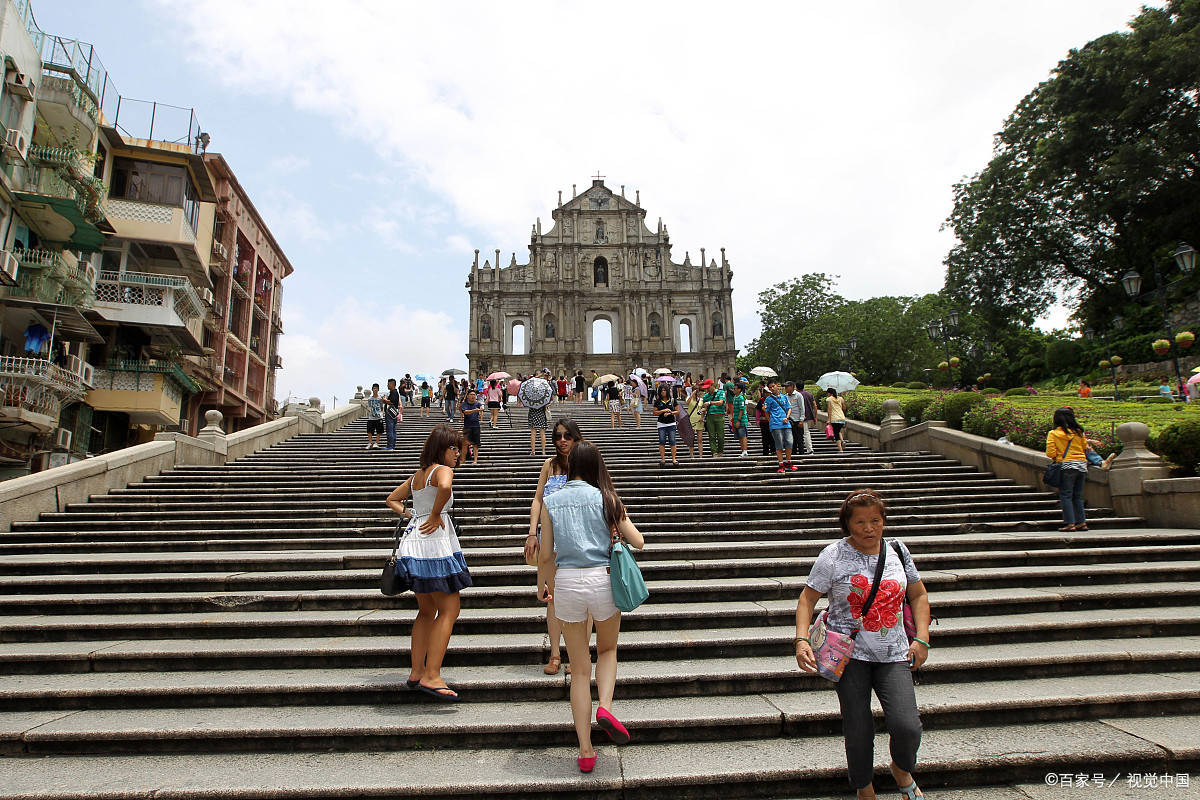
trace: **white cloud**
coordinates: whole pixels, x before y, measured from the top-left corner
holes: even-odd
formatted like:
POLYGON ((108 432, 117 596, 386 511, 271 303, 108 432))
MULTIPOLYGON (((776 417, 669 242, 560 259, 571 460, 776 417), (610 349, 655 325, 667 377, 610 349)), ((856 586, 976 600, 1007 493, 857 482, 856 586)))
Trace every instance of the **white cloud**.
MULTIPOLYGON (((464 326, 449 315, 389 303, 369 295, 366 299, 347 297, 331 303, 318 314, 301 307, 297 309, 301 319, 322 319, 314 327, 300 329, 293 323, 292 312, 285 311, 285 334, 279 342, 284 367, 277 375, 276 386, 281 402, 289 393, 303 399, 317 395, 328 405, 336 395, 340 404, 354 395, 357 386, 369 387, 372 382, 384 383, 388 377, 425 372, 435 375, 450 367, 466 368, 466 361, 459 333, 464 326)), ((298 304, 289 302, 284 308, 296 308, 298 304)))
MULTIPOLYGON (((987 163, 992 136, 1021 97, 1046 76, 1067 50, 1122 25, 1139 10, 1139 0, 1012 0, 1003 4, 958 2, 825 4, 780 2, 734 7, 722 2, 611 2, 602 7, 541 1, 512 4, 397 3, 248 0, 204 3, 160 0, 194 37, 193 54, 234 91, 288 98, 296 108, 334 120, 343 134, 374 149, 382 163, 405 165, 448 203, 458 223, 492 239, 465 249, 521 251, 534 217, 547 221, 558 189, 583 188, 598 166, 613 187, 641 188, 651 224, 660 216, 669 224, 677 255, 725 246, 734 268, 740 344, 753 337, 756 292, 799 272, 819 270, 843 275, 841 290, 852 297, 937 290, 943 282, 941 260, 952 241, 939 227, 951 208, 951 183, 987 163)), ((408 245, 390 219, 378 217, 365 228, 386 246, 408 245)), ((302 203, 293 203, 287 220, 302 238, 321 230, 302 203)), ((464 325, 449 331, 465 350, 464 325)), ((361 179, 381 180, 366 169, 361 179)))
POLYGON ((293 173, 308 169, 311 164, 310 160, 306 157, 295 154, 288 154, 275 158, 270 163, 271 169, 283 173, 293 173))

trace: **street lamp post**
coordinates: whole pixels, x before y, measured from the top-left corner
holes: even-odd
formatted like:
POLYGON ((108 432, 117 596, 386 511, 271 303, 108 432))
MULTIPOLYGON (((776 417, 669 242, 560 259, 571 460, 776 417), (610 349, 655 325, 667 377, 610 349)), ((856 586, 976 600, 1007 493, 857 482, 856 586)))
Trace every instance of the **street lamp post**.
MULTIPOLYGON (((1114 392, 1113 398, 1115 402, 1120 400, 1119 393, 1117 375, 1116 370, 1118 366, 1111 361, 1113 354, 1110 352, 1107 359, 1109 361, 1114 392)), ((1119 315, 1114 317, 1112 321, 1113 329, 1118 331, 1122 329, 1123 325, 1123 318, 1119 315)), ((1102 331, 1099 335, 1105 350, 1111 350, 1108 343, 1108 333, 1102 331)), ((1084 332, 1089 342, 1093 342, 1097 334, 1092 328, 1087 328, 1084 332)))
POLYGON ((957 337, 960 318, 959 313, 953 309, 948 312, 946 320, 938 319, 932 320, 927 324, 926 329, 930 339, 936 343, 940 341, 944 347, 949 374, 953 385, 953 368, 950 364, 951 357, 949 344, 951 339, 957 337))
MULTIPOLYGON (((1155 287, 1151 293, 1155 296, 1159 303, 1163 326, 1167 332, 1169 342, 1172 348, 1172 357, 1177 379, 1176 389, 1181 389, 1183 385, 1182 372, 1178 356, 1178 346, 1174 341, 1174 332, 1169 320, 1166 297, 1168 288, 1175 283, 1188 277, 1195 267, 1196 251, 1189 244, 1181 242, 1172 255, 1184 277, 1164 284, 1157 259, 1153 264, 1155 287)), ((1121 284, 1130 299, 1136 300, 1141 295, 1142 277, 1138 272, 1131 270, 1122 277, 1121 284)))

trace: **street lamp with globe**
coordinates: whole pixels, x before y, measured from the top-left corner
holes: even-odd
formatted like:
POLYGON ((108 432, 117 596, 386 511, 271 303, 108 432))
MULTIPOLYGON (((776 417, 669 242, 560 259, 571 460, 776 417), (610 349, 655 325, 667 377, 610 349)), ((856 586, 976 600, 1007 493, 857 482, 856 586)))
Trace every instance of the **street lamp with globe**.
MULTIPOLYGON (((1152 294, 1158 301, 1162 318, 1162 324, 1168 335, 1167 339, 1173 348, 1172 357, 1177 379, 1177 389, 1182 392, 1183 381, 1181 368, 1178 357, 1178 346, 1174 341, 1174 332, 1169 320, 1166 296, 1169 288, 1189 276, 1195 268, 1196 250, 1189 244, 1181 241, 1172 255, 1183 277, 1167 283, 1163 283, 1158 261, 1154 259, 1153 266, 1155 288, 1145 294, 1152 294)), ((1130 299, 1137 300, 1142 294, 1141 290, 1143 282, 1142 276, 1135 270, 1130 270, 1121 279, 1121 285, 1130 299)))

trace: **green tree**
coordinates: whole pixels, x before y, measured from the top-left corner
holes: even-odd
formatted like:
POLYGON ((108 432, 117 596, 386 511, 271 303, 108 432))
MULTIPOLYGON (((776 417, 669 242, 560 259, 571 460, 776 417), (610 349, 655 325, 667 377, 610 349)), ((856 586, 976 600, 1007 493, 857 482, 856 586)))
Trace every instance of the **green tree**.
MULTIPOLYGON (((1165 264, 1176 242, 1195 236, 1200 200, 1200 0, 1169 0, 1165 8, 1146 8, 1131 22, 1131 30, 1105 35, 1070 53, 1046 80, 1021 101, 996 138, 993 159, 982 172, 954 186, 955 207, 947 222, 960 240, 947 256, 946 291, 958 301, 968 302, 997 330, 1012 321, 1028 324, 1058 301, 1079 312, 1084 322, 1104 326, 1127 302, 1119 286, 1120 276, 1131 268, 1150 274, 1154 258, 1165 264)), ((1179 290, 1191 292, 1199 278, 1179 290)))

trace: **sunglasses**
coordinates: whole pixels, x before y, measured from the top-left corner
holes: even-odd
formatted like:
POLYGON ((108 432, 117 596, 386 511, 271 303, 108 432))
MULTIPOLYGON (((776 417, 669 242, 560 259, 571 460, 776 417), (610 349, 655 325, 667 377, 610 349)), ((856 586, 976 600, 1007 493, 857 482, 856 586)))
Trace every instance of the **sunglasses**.
POLYGON ((574 437, 568 433, 560 433, 556 431, 552 435, 552 441, 566 440, 570 441, 574 441, 574 437))

